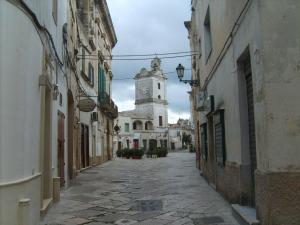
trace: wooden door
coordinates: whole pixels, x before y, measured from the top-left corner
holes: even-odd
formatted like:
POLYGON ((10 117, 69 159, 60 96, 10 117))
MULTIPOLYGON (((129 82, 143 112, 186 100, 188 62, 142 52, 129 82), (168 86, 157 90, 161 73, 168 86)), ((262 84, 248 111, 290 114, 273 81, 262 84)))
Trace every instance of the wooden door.
POLYGON ((57 145, 58 167, 58 175, 60 178, 60 186, 64 186, 65 182, 65 164, 64 147, 65 139, 64 134, 65 126, 64 128, 65 121, 65 117, 63 113, 59 112, 58 113, 58 130, 57 141, 57 145))
POLYGON ((84 138, 85 142, 84 146, 85 146, 84 152, 85 156, 85 167, 88 167, 90 165, 89 158, 89 128, 86 124, 85 126, 84 133, 84 138))
POLYGON ((87 125, 81 124, 81 168, 85 168, 89 166, 90 165, 89 158, 89 127, 87 125))
POLYGON ((139 147, 139 140, 136 139, 132 142, 134 142, 134 149, 138 149, 139 147))
POLYGON ((85 168, 86 167, 85 162, 85 134, 84 136, 85 132, 85 129, 83 124, 81 124, 81 131, 80 129, 81 133, 81 155, 80 153, 81 157, 81 168, 85 168))

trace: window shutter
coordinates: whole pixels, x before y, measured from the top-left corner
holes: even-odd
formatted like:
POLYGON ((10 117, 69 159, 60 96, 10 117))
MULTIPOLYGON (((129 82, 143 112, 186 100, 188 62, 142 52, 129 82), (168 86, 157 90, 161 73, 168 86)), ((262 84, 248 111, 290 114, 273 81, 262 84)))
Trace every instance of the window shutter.
POLYGON ((225 138, 225 129, 224 114, 224 110, 219 110, 215 113, 214 117, 215 141, 215 146, 217 158, 217 162, 221 164, 225 165, 226 157, 225 138))
POLYGON ((207 123, 203 123, 205 124, 202 124, 200 128, 201 136, 201 151, 202 159, 206 161, 207 161, 208 156, 208 152, 207 137, 207 123))

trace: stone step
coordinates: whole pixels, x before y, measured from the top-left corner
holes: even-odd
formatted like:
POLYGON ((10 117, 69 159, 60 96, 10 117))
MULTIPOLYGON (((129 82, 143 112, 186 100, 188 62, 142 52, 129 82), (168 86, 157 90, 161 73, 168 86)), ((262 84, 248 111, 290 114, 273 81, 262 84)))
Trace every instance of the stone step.
POLYGON ((232 207, 232 214, 236 220, 241 224, 239 225, 260 225, 260 223, 257 219, 256 215, 256 211, 255 208, 248 207, 246 206, 242 206, 238 204, 233 204, 232 207))

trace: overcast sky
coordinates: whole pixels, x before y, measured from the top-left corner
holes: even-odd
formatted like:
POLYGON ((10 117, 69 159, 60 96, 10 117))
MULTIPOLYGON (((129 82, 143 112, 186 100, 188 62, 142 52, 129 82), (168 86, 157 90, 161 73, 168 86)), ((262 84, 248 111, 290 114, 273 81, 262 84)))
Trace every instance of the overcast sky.
MULTIPOLYGON (((183 22, 190 19, 190 0, 107 0, 117 36, 118 42, 112 54, 147 54, 173 52, 189 51, 188 34, 183 22)), ((174 123, 180 118, 190 118, 188 91, 191 90, 189 86, 179 82, 175 71, 178 64, 182 63, 188 70, 191 66, 190 57, 185 58, 162 59, 162 68, 164 72, 175 72, 168 75, 167 88, 169 107, 169 123, 174 123)), ((134 109, 135 93, 134 82, 133 78, 127 80, 113 80, 113 98, 119 107, 119 111, 134 109)), ((150 69, 150 60, 146 61, 113 61, 112 69, 114 75, 114 79, 127 78, 132 78, 139 72, 142 67, 150 69)), ((190 78, 190 71, 186 71, 185 78, 190 78)))

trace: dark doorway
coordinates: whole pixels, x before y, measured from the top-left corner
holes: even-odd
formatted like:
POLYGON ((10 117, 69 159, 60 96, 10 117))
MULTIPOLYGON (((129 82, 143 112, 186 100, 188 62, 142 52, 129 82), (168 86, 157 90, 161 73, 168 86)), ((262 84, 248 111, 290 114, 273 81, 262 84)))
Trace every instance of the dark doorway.
POLYGON ((74 101, 71 92, 69 92, 68 95, 68 123, 67 127, 68 131, 68 169, 68 175, 71 180, 74 176, 73 166, 74 160, 74 151, 75 147, 74 136, 74 101))
POLYGON ((209 180, 213 187, 216 187, 217 166, 216 163, 215 148, 214 139, 215 141, 214 134, 214 129, 213 116, 211 115, 207 117, 208 123, 208 150, 209 148, 208 156, 209 164, 208 162, 210 173, 210 180, 209 180))
POLYGON ((244 69, 246 84, 247 105, 248 107, 248 115, 249 137, 249 148, 250 152, 251 170, 251 195, 250 204, 251 206, 255 206, 255 171, 257 167, 256 148, 255 126, 254 109, 253 88, 253 84, 251 66, 250 55, 245 61, 244 65, 244 69))
POLYGON ((60 112, 58 112, 58 128, 57 143, 57 147, 58 165, 58 175, 60 178, 60 185, 61 187, 65 185, 65 161, 64 146, 65 140, 64 136, 65 132, 64 133, 65 127, 64 129, 65 118, 64 114, 60 112))
POLYGON ((81 124, 81 168, 85 168, 89 166, 89 127, 87 125, 81 124))
POLYGON ((149 149, 151 150, 155 150, 157 147, 157 140, 153 139, 150 139, 149 142, 149 149))
POLYGON ((249 49, 248 48, 240 58, 238 62, 239 74, 240 74, 239 78, 240 112, 242 132, 241 140, 242 146, 242 164, 244 164, 244 167, 248 168, 247 173, 248 178, 243 185, 243 186, 246 191, 247 195, 241 197, 241 204, 244 204, 255 207, 255 171, 257 167, 256 148, 255 122, 254 106, 253 87, 253 82, 249 49))
POLYGON ((134 139, 133 141, 134 149, 138 149, 139 147, 139 140, 138 139, 134 139))
POLYGON ((175 143, 173 141, 171 144, 171 149, 174 150, 175 150, 175 143))

